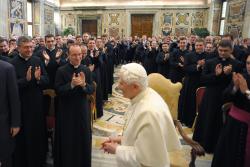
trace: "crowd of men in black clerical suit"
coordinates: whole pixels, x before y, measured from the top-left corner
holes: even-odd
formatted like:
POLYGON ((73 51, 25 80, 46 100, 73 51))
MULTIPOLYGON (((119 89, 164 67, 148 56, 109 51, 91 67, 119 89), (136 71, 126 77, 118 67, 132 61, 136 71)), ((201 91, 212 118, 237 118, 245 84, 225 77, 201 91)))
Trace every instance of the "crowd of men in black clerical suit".
POLYGON ((178 37, 165 36, 161 37, 148 37, 144 34, 142 37, 114 38, 105 34, 99 37, 91 38, 87 32, 82 35, 65 37, 49 34, 44 37, 36 36, 32 38, 24 36, 14 39, 0 38, 0 98, 1 102, 0 107, 0 167, 41 167, 45 165, 48 148, 46 125, 46 119, 51 101, 50 97, 42 95, 44 89, 54 89, 57 95, 54 102, 56 112, 55 117, 55 138, 53 151, 54 167, 73 167, 91 166, 91 115, 90 106, 87 96, 96 91, 96 104, 97 118, 103 117, 103 105, 111 93, 114 80, 113 75, 115 66, 131 62, 136 62, 143 65, 148 74, 153 73, 160 73, 174 83, 179 82, 183 84, 179 100, 178 119, 189 128, 193 126, 196 113, 196 92, 197 88, 204 86, 206 90, 201 103, 194 131, 193 139, 201 144, 207 153, 215 153, 212 166, 243 166, 250 154, 244 150, 249 149, 249 132, 245 123, 228 114, 228 119, 223 124, 221 108, 226 99, 231 99, 236 106, 247 113, 245 117, 249 117, 250 107, 249 93, 250 83, 250 39, 234 40, 232 36, 228 34, 221 37, 217 36, 208 36, 203 39, 194 35, 178 37), (225 144, 224 140, 229 134, 231 127, 235 136, 239 133, 241 137, 234 138, 225 144), (224 148, 228 148, 228 152, 221 155, 224 148))

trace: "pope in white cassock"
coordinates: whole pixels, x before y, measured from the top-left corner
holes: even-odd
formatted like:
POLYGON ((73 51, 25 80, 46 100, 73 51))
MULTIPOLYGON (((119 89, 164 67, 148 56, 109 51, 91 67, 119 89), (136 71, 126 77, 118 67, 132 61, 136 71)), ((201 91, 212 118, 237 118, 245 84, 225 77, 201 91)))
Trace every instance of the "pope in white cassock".
POLYGON ((116 154, 117 165, 120 167, 170 167, 170 161, 168 156, 168 152, 180 149, 181 147, 169 109, 167 105, 160 95, 150 88, 148 86, 147 74, 145 70, 140 64, 133 63, 122 66, 120 71, 118 88, 122 91, 124 97, 131 99, 131 104, 125 116, 125 122, 123 136, 111 137, 102 143, 102 148, 106 152, 116 154))

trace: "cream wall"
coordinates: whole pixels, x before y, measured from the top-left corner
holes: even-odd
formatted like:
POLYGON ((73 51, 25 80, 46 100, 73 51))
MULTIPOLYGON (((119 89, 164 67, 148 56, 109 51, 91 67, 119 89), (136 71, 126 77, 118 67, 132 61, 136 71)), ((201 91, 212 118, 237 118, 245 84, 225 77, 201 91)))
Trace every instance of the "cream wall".
POLYGON ((61 8, 62 30, 70 26, 74 28, 78 35, 81 33, 81 19, 98 19, 98 35, 101 35, 103 33, 107 33, 111 35, 127 36, 131 36, 131 14, 154 14, 153 25, 153 35, 161 35, 163 30, 168 30, 172 29, 172 35, 178 32, 182 32, 185 34, 190 34, 192 28, 199 27, 207 27, 208 11, 208 6, 202 6, 198 7, 193 6, 187 7, 188 6, 182 7, 181 6, 177 8, 161 8, 157 7, 153 8, 148 8, 144 7, 138 8, 129 8, 129 7, 122 9, 109 8, 103 9, 95 9, 91 10, 82 8, 77 8, 65 9, 61 8), (170 22, 164 24, 164 15, 170 15, 169 18, 170 22))

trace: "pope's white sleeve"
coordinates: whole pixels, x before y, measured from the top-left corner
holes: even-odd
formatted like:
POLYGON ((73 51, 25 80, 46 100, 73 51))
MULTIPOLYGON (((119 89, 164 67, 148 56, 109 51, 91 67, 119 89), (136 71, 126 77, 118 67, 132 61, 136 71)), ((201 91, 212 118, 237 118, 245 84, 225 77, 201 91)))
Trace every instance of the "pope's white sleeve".
POLYGON ((116 160, 119 167, 140 167, 140 163, 136 160, 136 155, 135 148, 132 146, 118 146, 116 150, 116 160))

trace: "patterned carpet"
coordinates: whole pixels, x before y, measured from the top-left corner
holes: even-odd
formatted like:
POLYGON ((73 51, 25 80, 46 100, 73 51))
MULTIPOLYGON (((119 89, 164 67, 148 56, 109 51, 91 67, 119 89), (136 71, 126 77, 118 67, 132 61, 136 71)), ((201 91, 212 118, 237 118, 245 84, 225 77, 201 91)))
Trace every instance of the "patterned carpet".
MULTIPOLYGON (((124 121, 123 116, 126 111, 127 107, 129 104, 129 100, 124 98, 123 98, 121 94, 117 88, 117 82, 113 86, 113 93, 108 102, 104 106, 104 116, 100 119, 94 122, 93 131, 93 140, 92 163, 92 167, 117 167, 114 155, 106 154, 100 149, 101 145, 100 145, 105 138, 109 136, 120 134, 122 134, 124 121)), ((180 140, 182 144, 182 150, 170 153, 171 165, 173 167, 185 167, 189 165, 190 159, 190 153, 191 147, 185 144, 185 143, 180 136, 180 140)), ((196 167, 210 167, 211 163, 212 155, 205 155, 207 156, 197 158, 196 163, 196 167)), ((184 129, 189 136, 192 136, 192 130, 184 127, 184 129)), ((118 69, 116 69, 114 74, 115 78, 117 78, 116 74, 118 69)))

